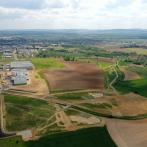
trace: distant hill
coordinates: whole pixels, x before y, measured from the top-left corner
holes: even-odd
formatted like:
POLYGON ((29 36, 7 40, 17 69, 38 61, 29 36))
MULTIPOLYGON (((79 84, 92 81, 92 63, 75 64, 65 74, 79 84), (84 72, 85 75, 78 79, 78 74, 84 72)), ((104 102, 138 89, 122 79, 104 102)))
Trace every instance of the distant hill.
POLYGON ((102 30, 73 30, 69 29, 59 30, 33 30, 29 29, 31 30, 1 30, 0 33, 0 43, 3 43, 5 39, 7 43, 8 42, 13 42, 15 45, 15 40, 17 40, 16 44, 17 43, 20 42, 18 41, 28 43, 36 41, 52 43, 60 43, 62 42, 72 44, 92 44, 96 42, 108 41, 107 42, 114 40, 112 41, 114 41, 122 39, 147 39, 147 30, 145 29, 122 29, 102 30))

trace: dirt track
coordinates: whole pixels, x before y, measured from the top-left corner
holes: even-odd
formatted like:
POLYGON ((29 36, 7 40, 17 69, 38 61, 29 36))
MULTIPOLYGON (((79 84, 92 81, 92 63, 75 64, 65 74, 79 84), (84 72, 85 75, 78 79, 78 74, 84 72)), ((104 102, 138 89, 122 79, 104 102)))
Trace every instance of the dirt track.
POLYGON ((70 62, 66 62, 66 69, 54 70, 46 70, 44 73, 46 77, 47 80, 49 81, 51 89, 54 90, 69 90, 86 89, 103 89, 104 85, 103 83, 104 79, 103 73, 100 69, 99 71, 96 66, 92 64, 87 64, 76 62, 74 63, 70 62))
POLYGON ((147 145, 147 119, 135 121, 115 120, 117 119, 107 119, 106 122, 108 130, 112 138, 118 146, 119 147, 146 147, 147 145))

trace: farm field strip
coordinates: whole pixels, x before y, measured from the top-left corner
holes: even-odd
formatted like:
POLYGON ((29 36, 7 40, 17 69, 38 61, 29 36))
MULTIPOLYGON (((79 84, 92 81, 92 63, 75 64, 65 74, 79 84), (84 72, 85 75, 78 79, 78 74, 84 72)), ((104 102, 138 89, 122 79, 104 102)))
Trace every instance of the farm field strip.
POLYGON ((112 138, 117 145, 117 146, 122 147, 146 147, 147 141, 147 119, 140 120, 134 121, 119 120, 113 119, 107 119, 106 122, 108 130, 109 133, 112 138))
POLYGON ((25 97, 19 96, 5 95, 6 107, 6 122, 7 122, 6 126, 8 130, 15 131, 24 130, 30 128, 40 126, 38 125, 42 124, 47 121, 48 117, 52 116, 55 110, 54 106, 48 104, 47 101, 25 97), (18 117, 18 115, 21 115, 21 117, 18 117))
POLYGON ((102 71, 97 69, 96 66, 95 66, 91 64, 73 63, 69 62, 70 63, 66 63, 67 68, 66 69, 54 70, 48 70, 44 71, 44 74, 47 81, 49 82, 51 90, 50 88, 51 93, 52 92, 57 91, 75 90, 93 89, 103 89, 103 79, 104 81, 103 73, 102 71))
POLYGON ((48 68, 52 69, 51 68, 55 69, 58 68, 56 69, 60 68, 64 68, 64 63, 60 62, 58 59, 54 58, 34 58, 33 57, 32 62, 36 68, 37 69, 44 69, 48 68))
POLYGON ((29 141, 25 142, 19 137, 18 136, 9 138, 1 139, 0 138, 0 143, 2 146, 3 147, 7 147, 11 145, 11 147, 37 147, 44 146, 57 147, 61 147, 61 145, 65 147, 81 146, 88 147, 99 147, 97 146, 104 147, 116 147, 115 143, 114 143, 109 134, 106 127, 90 127, 92 128, 88 128, 77 130, 78 131, 65 132, 52 135, 48 135, 44 136, 37 140, 33 141, 29 141))

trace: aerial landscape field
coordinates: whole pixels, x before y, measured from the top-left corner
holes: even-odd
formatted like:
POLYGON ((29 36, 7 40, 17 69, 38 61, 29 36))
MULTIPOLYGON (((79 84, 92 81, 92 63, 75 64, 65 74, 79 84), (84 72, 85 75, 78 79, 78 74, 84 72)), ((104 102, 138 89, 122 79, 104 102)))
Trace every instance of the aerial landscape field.
MULTIPOLYGON (((96 45, 90 42, 82 45, 78 44, 74 44, 70 41, 65 44, 58 43, 54 44, 49 42, 44 46, 33 46, 29 42, 22 46, 14 42, 9 45, 11 49, 7 49, 7 45, 1 45, 1 72, 1 93, 0 97, 1 103, 0 109, 1 109, 1 133, 0 145, 3 147, 30 147, 43 145, 44 147, 49 146, 58 147, 77 147, 81 146, 90 147, 100 146, 103 147, 107 146, 136 147, 138 143, 141 147, 146 145, 147 141, 142 138, 135 142, 130 142, 135 136, 126 136, 131 128, 135 132, 140 132, 145 125, 147 116, 147 67, 146 52, 138 53, 135 52, 141 48, 134 47, 134 52, 128 52, 128 48, 129 44, 122 49, 123 43, 119 45, 113 39, 114 49, 111 49, 111 38, 106 45, 100 42, 96 45), (118 133, 123 129, 120 127, 125 127, 122 133, 118 133), (138 125, 135 127, 130 127, 130 125, 138 125), (30 54, 28 56, 28 45, 30 54), (17 53, 15 47, 12 46, 17 46, 17 53), (63 146, 60 145, 63 141, 63 146), (118 50, 115 49, 117 45, 118 50), (121 50, 119 49, 121 45, 121 50)), ((17 32, 25 38, 24 32, 17 32)), ((35 36, 33 35, 34 40, 37 43, 43 40, 35 40, 35 36)), ((75 39, 78 36, 72 32, 75 39)), ((32 35, 30 30, 28 34, 32 35)), ((63 30, 62 34, 66 36, 63 30)), ((142 44, 141 40, 138 44, 142 44)))
POLYGON ((90 0, 4 0, 0 0, 0 147, 147 147, 147 25, 147 10, 147 2, 144 0, 90 0))

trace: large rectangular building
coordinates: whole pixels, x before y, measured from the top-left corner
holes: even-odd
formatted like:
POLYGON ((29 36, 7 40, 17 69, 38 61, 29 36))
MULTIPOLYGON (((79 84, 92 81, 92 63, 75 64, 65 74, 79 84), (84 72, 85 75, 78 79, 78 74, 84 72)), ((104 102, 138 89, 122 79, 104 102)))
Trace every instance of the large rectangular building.
POLYGON ((11 62, 10 67, 12 69, 25 69, 29 70, 33 69, 33 64, 29 61, 13 61, 15 62, 11 62))
POLYGON ((14 86, 15 85, 20 85, 27 84, 27 80, 29 80, 28 74, 26 69, 12 69, 11 71, 12 75, 11 80, 14 86))
POLYGON ((11 79, 13 83, 13 85, 22 85, 27 84, 27 80, 26 76, 19 75, 15 77, 11 77, 13 78, 11 79))

